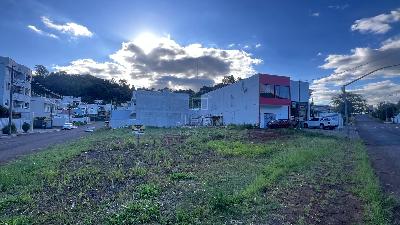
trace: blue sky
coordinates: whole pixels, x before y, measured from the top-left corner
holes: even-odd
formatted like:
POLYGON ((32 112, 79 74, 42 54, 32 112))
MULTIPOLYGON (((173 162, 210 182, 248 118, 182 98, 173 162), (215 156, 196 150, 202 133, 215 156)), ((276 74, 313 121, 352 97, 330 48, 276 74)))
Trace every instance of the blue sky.
MULTIPOLYGON (((315 97, 316 101, 326 102, 330 95, 338 91, 338 79, 345 81, 373 67, 345 74, 341 77, 330 76, 334 81, 319 80, 320 78, 343 70, 351 65, 355 66, 374 58, 374 51, 389 43, 399 41, 400 22, 396 12, 400 7, 399 1, 202 1, 77 1, 1 0, 0 5, 0 55, 9 57, 32 68, 37 64, 42 64, 53 70, 64 70, 68 72, 86 72, 104 78, 126 79, 136 86, 166 86, 180 88, 194 88, 217 81, 224 75, 229 74, 244 77, 256 72, 284 75, 288 75, 295 79, 307 80, 315 83, 315 89, 320 95, 315 97), (143 49, 149 40, 155 42, 150 49, 174 49, 175 55, 145 54, 135 60, 131 56, 139 53, 132 50, 135 46, 143 49), (367 22, 360 27, 352 29, 357 20, 372 18, 379 15, 387 15, 379 24, 367 22), (357 48, 371 49, 373 56, 364 58, 351 51, 357 48), (329 56, 338 55, 348 56, 346 65, 333 61, 339 59, 329 56), (196 73, 187 63, 198 67, 196 73), (194 44, 201 44, 193 48, 184 48, 194 44), (159 61, 174 58, 174 62, 159 61), (372 27, 381 26, 381 30, 372 27), (158 61, 151 57, 160 57, 158 61), (387 24, 391 29, 385 30, 387 24)), ((392 92, 398 91, 399 82, 397 70, 355 85, 354 90, 364 94, 369 92, 364 88, 371 84, 390 83, 392 92)), ((389 58, 400 61, 399 47, 394 46, 394 55, 389 58)))

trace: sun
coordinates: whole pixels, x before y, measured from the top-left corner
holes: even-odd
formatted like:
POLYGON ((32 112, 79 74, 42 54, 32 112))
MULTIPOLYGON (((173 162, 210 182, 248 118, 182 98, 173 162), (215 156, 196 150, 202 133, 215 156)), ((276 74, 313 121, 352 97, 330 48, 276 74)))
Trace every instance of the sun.
POLYGON ((159 45, 160 38, 153 34, 154 33, 146 32, 142 32, 144 33, 140 33, 134 40, 134 44, 135 44, 141 48, 144 52, 146 54, 150 53, 151 51, 159 45))

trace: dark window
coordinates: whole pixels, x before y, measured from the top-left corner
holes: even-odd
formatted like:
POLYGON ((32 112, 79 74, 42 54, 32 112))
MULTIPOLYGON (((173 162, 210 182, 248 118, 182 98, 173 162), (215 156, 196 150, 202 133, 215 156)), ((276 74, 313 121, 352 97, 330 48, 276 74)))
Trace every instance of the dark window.
POLYGON ((289 99, 290 97, 290 91, 289 87, 285 86, 276 85, 275 88, 275 96, 278 98, 285 99, 289 99))
POLYGON ((260 89, 260 95, 261 97, 274 98, 275 96, 275 90, 274 85, 266 84, 261 84, 260 89))

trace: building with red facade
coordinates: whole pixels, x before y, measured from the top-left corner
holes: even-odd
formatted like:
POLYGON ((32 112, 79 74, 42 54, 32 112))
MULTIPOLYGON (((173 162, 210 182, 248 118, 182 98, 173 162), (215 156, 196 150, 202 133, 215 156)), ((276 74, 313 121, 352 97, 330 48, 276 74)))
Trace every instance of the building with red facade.
POLYGON ((257 74, 253 76, 239 81, 235 83, 202 95, 201 99, 202 105, 202 114, 208 116, 220 117, 224 124, 252 124, 264 128, 271 119, 291 119, 291 114, 302 115, 308 115, 309 88, 307 82, 291 81, 290 77, 264 74, 257 74), (304 104, 306 112, 299 112, 300 108, 304 111, 304 104))

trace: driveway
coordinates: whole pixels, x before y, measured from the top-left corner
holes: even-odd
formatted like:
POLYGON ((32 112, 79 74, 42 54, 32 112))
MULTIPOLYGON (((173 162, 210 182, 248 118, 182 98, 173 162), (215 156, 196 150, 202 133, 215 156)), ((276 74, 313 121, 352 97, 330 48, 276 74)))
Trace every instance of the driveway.
POLYGON ((104 124, 101 122, 97 122, 94 124, 87 125, 71 130, 65 130, 57 131, 49 133, 39 133, 17 136, 18 137, 4 138, 0 139, 0 164, 3 164, 20 156, 36 152, 44 149, 55 144, 59 144, 64 143, 67 141, 72 140, 79 138, 90 133, 84 131, 88 127, 93 127, 100 128, 104 124))
MULTIPOLYGON (((392 195, 400 201, 400 124, 385 124, 367 115, 358 115, 356 118, 356 126, 360 136, 363 139, 367 146, 371 162, 380 180, 382 186, 385 192, 392 195)), ((400 220, 400 213, 396 212, 396 225, 400 220)))

